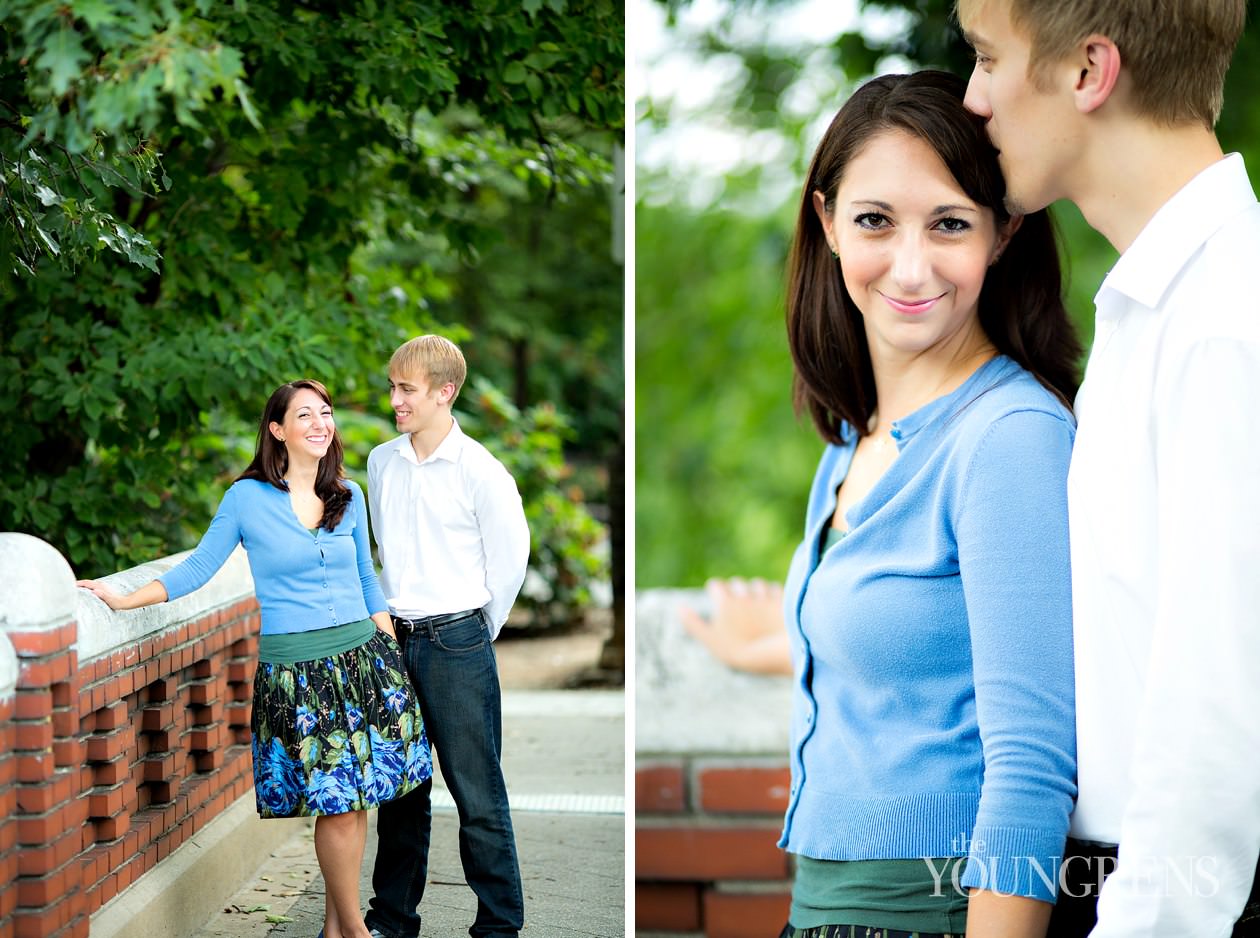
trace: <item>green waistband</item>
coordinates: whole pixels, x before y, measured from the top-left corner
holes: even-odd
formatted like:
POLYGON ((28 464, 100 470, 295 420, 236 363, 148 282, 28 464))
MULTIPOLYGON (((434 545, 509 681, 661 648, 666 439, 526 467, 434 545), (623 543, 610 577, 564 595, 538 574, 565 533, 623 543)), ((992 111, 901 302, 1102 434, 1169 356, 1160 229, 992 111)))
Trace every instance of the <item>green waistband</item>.
POLYGON ((264 663, 288 664, 332 656, 360 646, 371 638, 376 628, 375 622, 369 618, 352 623, 304 632, 260 635, 259 660, 264 663))
POLYGON ((931 868, 924 859, 829 861, 797 856, 790 917, 792 926, 802 928, 833 924, 863 925, 900 930, 959 934, 965 931, 967 896, 965 890, 956 890, 954 885, 962 873, 954 869, 965 862, 965 858, 933 859, 931 868))

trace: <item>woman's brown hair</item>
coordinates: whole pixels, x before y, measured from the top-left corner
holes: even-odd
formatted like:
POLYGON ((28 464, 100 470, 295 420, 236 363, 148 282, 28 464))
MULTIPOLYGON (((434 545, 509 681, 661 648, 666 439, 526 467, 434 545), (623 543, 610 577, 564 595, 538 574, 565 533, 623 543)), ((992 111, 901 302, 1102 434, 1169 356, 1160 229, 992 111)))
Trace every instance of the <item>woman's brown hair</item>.
MULTIPOLYGON (((255 479, 266 482, 283 491, 289 491, 284 478, 288 468, 288 455, 284 444, 275 438, 269 428, 272 422, 283 424, 293 397, 301 389, 313 390, 331 408, 332 402, 327 390, 320 382, 310 379, 300 379, 282 385, 273 392, 266 404, 261 418, 255 454, 251 462, 238 479, 255 479)), ((334 427, 329 448, 319 462, 315 485, 315 494, 322 500, 324 508, 319 527, 332 531, 340 521, 351 499, 351 491, 345 484, 343 467, 344 451, 339 435, 334 427)))
MULTIPOLYGON (((982 119, 964 109, 965 80, 946 72, 926 70, 906 75, 885 75, 867 82, 852 95, 832 121, 814 155, 803 191, 788 270, 787 331, 795 368, 793 396, 797 411, 808 410, 821 436, 830 442, 841 443, 841 421, 865 436, 876 404, 874 378, 862 317, 843 284, 840 262, 832 255, 814 205, 813 192, 822 192, 829 213, 847 166, 872 137, 888 131, 908 132, 931 146, 969 199, 992 211, 999 229, 1011 218, 1004 206, 1005 182, 982 119)), ((978 302, 980 326, 999 351, 1026 368, 1069 406, 1078 388, 1081 346, 1063 303, 1059 257, 1050 218, 1044 210, 1026 215, 998 260, 989 268, 978 302)))

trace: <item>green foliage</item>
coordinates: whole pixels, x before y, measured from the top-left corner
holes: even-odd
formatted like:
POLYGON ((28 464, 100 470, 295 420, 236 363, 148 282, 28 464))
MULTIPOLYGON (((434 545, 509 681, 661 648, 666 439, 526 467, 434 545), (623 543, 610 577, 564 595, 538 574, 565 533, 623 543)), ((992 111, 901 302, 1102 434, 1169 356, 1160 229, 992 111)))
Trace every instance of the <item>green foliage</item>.
POLYGON ((546 398, 580 415, 583 430, 573 449, 596 455, 613 449, 611 378, 579 388, 583 377, 619 375, 620 270, 606 252, 611 153, 623 115, 621 12, 610 0, 464 4, 98 0, 62 5, 16 0, 0 10, 0 316, 0 420, 10 433, 0 463, 11 482, 0 495, 0 529, 29 531, 58 545, 81 574, 96 575, 190 545, 252 448, 255 420, 268 393, 282 381, 309 375, 328 383, 341 411, 383 412, 384 363, 396 344, 422 331, 440 331, 461 342, 473 371, 512 386, 525 413, 546 398), (561 303, 563 276, 586 293, 561 303))
POLYGON ((515 479, 522 496, 531 533, 531 568, 539 577, 541 590, 532 590, 528 583, 518 604, 533 609, 535 626, 543 627, 568 623, 591 603, 590 582, 609 578, 608 554, 599 547, 606 539, 605 531, 584 506, 586 496, 563 456, 563 441, 572 434, 568 422, 549 403, 520 410, 489 382, 478 379, 462 392, 460 400, 473 404, 473 413, 461 417, 461 424, 503 462, 515 479))
POLYGON ((693 586, 714 575, 782 576, 799 537, 803 506, 822 443, 809 424, 793 417, 790 396, 792 370, 784 339, 783 272, 792 218, 783 212, 761 219, 726 213, 695 214, 640 204, 636 210, 638 280, 636 292, 636 586, 693 586))

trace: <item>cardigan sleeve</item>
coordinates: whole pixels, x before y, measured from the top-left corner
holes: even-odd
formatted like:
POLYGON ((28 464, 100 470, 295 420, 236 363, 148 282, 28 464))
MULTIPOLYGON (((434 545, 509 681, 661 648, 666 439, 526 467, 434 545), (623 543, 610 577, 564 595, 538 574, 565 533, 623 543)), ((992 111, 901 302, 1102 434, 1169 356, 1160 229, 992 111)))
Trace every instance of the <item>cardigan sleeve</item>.
POLYGON ((965 476, 955 526, 959 566, 971 637, 976 708, 984 765, 980 802, 962 885, 1053 902, 1075 789, 1075 746, 1071 595, 1066 498, 1066 479, 1074 430, 1067 417, 1032 409, 1009 412, 990 423, 973 451, 965 476))
POLYGON ((349 484, 352 494, 352 508, 356 513, 353 537, 355 542, 358 574, 365 604, 370 616, 380 612, 388 612, 389 608, 379 584, 371 553, 367 504, 361 488, 351 480, 349 484))
POLYGON ((177 566, 158 578, 167 591, 168 599, 172 600, 188 594, 206 584, 223 565, 242 539, 238 508, 239 491, 234 484, 224 495, 214 517, 194 552, 177 566))

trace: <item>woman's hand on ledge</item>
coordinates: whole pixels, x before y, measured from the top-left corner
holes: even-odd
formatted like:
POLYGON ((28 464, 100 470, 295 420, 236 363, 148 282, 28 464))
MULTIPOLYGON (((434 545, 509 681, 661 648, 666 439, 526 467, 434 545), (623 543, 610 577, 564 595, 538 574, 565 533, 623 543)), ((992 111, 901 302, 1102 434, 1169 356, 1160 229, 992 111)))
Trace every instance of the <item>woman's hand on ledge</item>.
POLYGON ((781 585, 757 578, 750 579, 710 579, 705 586, 712 605, 712 615, 708 620, 686 606, 680 610, 685 630, 709 649, 716 658, 731 668, 758 673, 791 675, 792 671, 788 638, 782 612, 783 590, 781 585))
POLYGON ((75 586, 90 591, 114 610, 130 610, 162 602, 167 599, 166 589, 160 581, 154 580, 134 592, 127 594, 120 594, 108 585, 98 580, 85 579, 76 581, 75 586))

